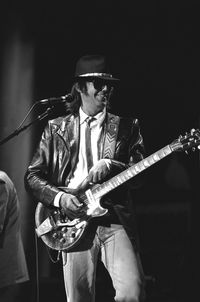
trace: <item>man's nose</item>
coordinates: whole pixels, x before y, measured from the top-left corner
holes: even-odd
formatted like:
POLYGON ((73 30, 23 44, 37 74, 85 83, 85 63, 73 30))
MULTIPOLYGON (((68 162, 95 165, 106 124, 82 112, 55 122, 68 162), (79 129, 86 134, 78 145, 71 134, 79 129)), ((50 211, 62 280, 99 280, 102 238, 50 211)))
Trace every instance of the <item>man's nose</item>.
POLYGON ((102 87, 102 91, 107 91, 108 89, 108 85, 106 84, 105 83, 102 87))

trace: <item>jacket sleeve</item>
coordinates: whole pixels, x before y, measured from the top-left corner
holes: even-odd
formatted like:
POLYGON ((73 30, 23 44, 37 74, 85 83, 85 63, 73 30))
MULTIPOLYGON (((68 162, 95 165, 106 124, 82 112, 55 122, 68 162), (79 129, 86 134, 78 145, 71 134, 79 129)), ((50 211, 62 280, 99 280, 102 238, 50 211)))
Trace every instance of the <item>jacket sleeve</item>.
POLYGON ((34 198, 43 203, 47 205, 53 205, 53 201, 56 195, 60 191, 57 187, 50 183, 49 172, 51 168, 51 157, 53 153, 52 147, 53 131, 52 127, 50 123, 48 123, 43 132, 39 143, 35 153, 33 157, 32 161, 27 170, 24 178, 26 190, 32 194, 34 198))

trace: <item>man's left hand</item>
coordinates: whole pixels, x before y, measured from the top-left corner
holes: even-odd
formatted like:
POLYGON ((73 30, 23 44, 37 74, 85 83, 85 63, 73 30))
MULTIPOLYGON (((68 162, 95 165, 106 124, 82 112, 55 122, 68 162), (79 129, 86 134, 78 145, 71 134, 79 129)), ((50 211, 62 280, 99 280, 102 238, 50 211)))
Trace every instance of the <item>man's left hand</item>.
POLYGON ((103 180, 109 173, 110 169, 110 160, 104 159, 102 159, 98 161, 90 170, 87 178, 90 183, 94 183, 94 184, 99 182, 103 180))

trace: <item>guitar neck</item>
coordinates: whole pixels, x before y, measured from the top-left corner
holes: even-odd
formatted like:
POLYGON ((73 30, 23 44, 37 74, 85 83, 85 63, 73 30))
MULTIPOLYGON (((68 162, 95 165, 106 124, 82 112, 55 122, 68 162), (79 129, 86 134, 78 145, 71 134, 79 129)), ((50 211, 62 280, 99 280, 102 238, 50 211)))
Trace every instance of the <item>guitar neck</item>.
POLYGON ((146 158, 130 167, 119 174, 113 177, 107 181, 103 183, 93 190, 92 189, 93 196, 94 194, 96 198, 100 198, 102 197, 122 184, 126 182, 146 169, 154 164, 167 156, 173 152, 173 150, 170 145, 168 145, 154 153, 146 158))

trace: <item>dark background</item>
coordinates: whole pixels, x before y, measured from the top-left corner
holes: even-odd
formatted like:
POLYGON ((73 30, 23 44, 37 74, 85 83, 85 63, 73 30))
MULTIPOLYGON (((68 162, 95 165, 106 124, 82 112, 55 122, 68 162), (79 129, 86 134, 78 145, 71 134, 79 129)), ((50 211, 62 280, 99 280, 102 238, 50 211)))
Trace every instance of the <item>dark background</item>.
MULTIPOLYGON (((200 67, 199 50, 199 19, 198 2, 192 1, 88 1, 77 1, 72 2, 24 1, 2 2, 0 13, 1 41, 0 56, 1 68, 4 63, 5 46, 15 30, 23 43, 31 45, 33 53, 33 70, 34 68, 32 103, 47 97, 63 95, 70 92, 75 63, 80 56, 89 53, 98 53, 105 54, 109 61, 113 75, 121 79, 120 85, 116 88, 112 103, 112 111, 118 115, 134 116, 139 119, 145 143, 147 156, 168 144, 191 129, 200 127, 199 100, 199 71, 200 67)), ((145 273, 147 277, 147 289, 149 301, 188 301, 198 293, 198 279, 199 204, 198 192, 199 184, 199 151, 187 154, 183 153, 175 153, 146 171, 146 184, 134 195, 138 218, 138 222, 141 244, 141 254, 145 273)), ((31 278, 33 297, 35 296, 36 265, 35 260, 34 222, 31 215, 29 223, 31 239, 25 245, 31 278)), ((50 262, 41 274, 41 297, 43 293, 43 288, 50 290, 49 285, 63 286, 60 280, 60 266, 50 262)), ((38 140, 44 124, 42 123, 32 128, 30 158, 38 140)), ((40 258, 48 256, 39 244, 40 258)), ((99 277, 100 289, 102 285, 103 277, 99 277)), ((1 166, 7 168, 2 159, 1 166)), ((5 77, 1 71, 2 82, 5 77)))

